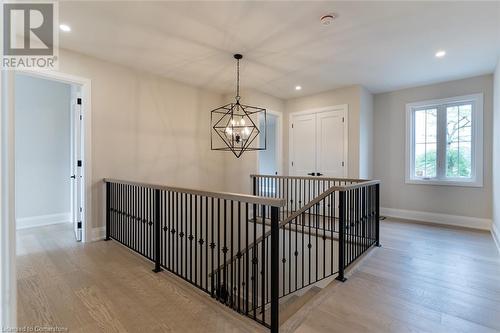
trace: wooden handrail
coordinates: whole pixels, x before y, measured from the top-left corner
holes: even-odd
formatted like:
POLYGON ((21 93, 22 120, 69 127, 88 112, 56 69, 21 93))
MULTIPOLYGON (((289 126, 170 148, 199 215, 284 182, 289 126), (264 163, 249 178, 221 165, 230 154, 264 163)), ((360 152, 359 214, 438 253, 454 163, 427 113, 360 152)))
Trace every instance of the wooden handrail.
POLYGON ((103 181, 107 183, 113 183, 136 186, 140 186, 149 188, 173 192, 179 192, 196 195, 217 198, 242 202, 253 204, 273 206, 274 207, 283 207, 286 203, 285 199, 257 196, 224 192, 215 192, 202 190, 181 188, 155 184, 140 182, 122 180, 110 178, 104 178, 103 181))

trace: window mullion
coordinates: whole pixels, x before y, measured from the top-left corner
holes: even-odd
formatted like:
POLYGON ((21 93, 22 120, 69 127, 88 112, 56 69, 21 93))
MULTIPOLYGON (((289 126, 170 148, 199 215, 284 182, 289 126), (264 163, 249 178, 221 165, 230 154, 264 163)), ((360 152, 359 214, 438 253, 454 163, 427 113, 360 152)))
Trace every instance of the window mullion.
POLYGON ((437 166, 436 175, 438 179, 446 179, 446 140, 447 134, 446 132, 447 126, 446 105, 440 105, 437 109, 437 166))

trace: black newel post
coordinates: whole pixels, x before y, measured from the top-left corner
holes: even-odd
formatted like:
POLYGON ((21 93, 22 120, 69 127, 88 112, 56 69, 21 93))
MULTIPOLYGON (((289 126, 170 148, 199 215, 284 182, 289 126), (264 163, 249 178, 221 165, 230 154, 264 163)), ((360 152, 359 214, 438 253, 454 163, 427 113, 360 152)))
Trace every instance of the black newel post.
POLYGON ((111 200, 110 199, 111 195, 110 191, 111 185, 109 182, 106 182, 106 235, 105 239, 106 241, 110 240, 110 211, 111 209, 110 204, 111 200))
POLYGON ((339 194, 339 232, 338 251, 339 255, 338 262, 338 275, 336 279, 342 282, 347 281, 344 275, 345 263, 345 229, 346 207, 346 192, 342 190, 339 194))
POLYGON ((160 262, 161 258, 160 257, 161 253, 160 246, 161 231, 160 210, 160 190, 156 188, 154 198, 155 201, 154 206, 155 212, 154 219, 153 224, 154 222, 154 241, 155 249, 154 253, 155 257, 155 267, 153 271, 157 273, 161 271, 160 262))
POLYGON ((252 182, 253 190, 252 194, 255 196, 257 195, 257 181, 256 177, 252 177, 252 182))
POLYGON ((378 247, 382 246, 380 244, 380 184, 376 184, 375 187, 375 202, 376 208, 375 206, 375 211, 376 217, 375 215, 376 221, 375 219, 376 227, 376 246, 378 247))
POLYGON ((271 282, 271 333, 278 333, 279 329, 279 207, 271 207, 271 282))

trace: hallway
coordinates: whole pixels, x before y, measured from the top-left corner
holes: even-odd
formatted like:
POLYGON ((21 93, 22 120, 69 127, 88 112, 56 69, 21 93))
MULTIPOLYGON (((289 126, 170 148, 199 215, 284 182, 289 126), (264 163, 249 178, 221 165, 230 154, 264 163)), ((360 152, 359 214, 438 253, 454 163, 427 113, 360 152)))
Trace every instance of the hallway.
MULTIPOLYGON (((383 221, 381 226, 382 248, 373 249, 348 276, 347 283, 334 282, 325 288, 280 328, 284 332, 413 332, 417 331, 450 332, 494 332, 500 330, 500 257, 489 233, 391 221, 383 221)), ((114 241, 83 244, 72 241, 72 226, 63 224, 18 231, 18 326, 40 325, 66 327, 72 332, 224 332, 254 332, 267 330, 251 320, 232 312, 189 285, 168 273, 153 274, 152 264, 114 241)))

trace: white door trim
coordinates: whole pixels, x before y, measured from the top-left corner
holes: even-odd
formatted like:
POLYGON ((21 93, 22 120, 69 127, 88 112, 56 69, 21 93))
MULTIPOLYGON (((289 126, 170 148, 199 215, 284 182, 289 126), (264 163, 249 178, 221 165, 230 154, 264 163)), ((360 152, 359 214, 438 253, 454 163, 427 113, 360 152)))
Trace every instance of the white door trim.
MULTIPOLYGON (((283 171, 283 113, 281 112, 270 110, 266 110, 267 114, 270 114, 277 117, 277 127, 276 132, 277 138, 276 149, 276 160, 278 167, 278 175, 282 175, 283 171)), ((257 153, 256 162, 256 173, 259 173, 259 153, 257 153)))
MULTIPOLYGON (((15 71, 1 71, 1 78, 0 89, 1 93, 0 150, 1 159, 0 168, 0 219, 0 327, 16 327, 17 319, 17 295, 15 266, 16 254, 15 185, 14 156, 15 144, 15 108, 14 103, 15 93, 14 89, 15 71)), ((91 184, 92 180, 91 145, 91 114, 91 80, 59 72, 44 72, 18 71, 24 74, 50 79, 62 82, 82 85, 82 100, 85 109, 84 157, 85 173, 85 199, 83 233, 82 241, 91 241, 90 228, 85 224, 89 224, 92 215, 91 204, 91 184)))
POLYGON ((0 327, 16 327, 17 319, 17 299, 16 276, 16 231, 14 203, 15 176, 14 169, 15 165, 14 160, 14 72, 2 70, 0 83, 1 99, 0 136, 0 153, 1 157, 0 170, 0 280, 0 327))
POLYGON ((84 133, 83 143, 84 147, 83 156, 84 178, 84 186, 85 194, 83 206, 82 237, 82 242, 92 241, 92 230, 90 221, 92 217, 92 156, 91 152, 92 146, 92 130, 91 89, 91 80, 89 79, 60 72, 54 71, 41 72, 27 71, 18 71, 22 74, 61 82, 69 84, 76 84, 81 86, 82 109, 84 133))
POLYGON ((292 174, 293 166, 291 165, 293 156, 293 137, 292 139, 293 132, 292 128, 293 120, 295 116, 310 114, 314 114, 331 111, 343 111, 344 115, 344 167, 344 177, 348 176, 349 165, 348 152, 349 126, 349 108, 348 104, 343 104, 339 105, 329 106, 318 108, 314 108, 301 111, 293 112, 289 114, 289 122, 288 126, 289 132, 289 136, 288 140, 289 144, 288 164, 289 174, 292 174))

